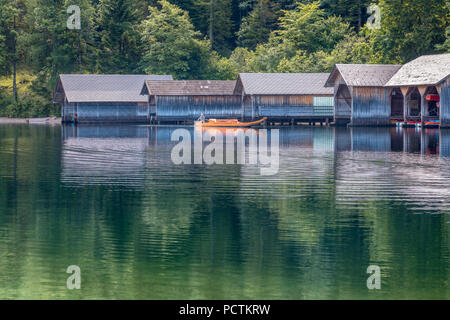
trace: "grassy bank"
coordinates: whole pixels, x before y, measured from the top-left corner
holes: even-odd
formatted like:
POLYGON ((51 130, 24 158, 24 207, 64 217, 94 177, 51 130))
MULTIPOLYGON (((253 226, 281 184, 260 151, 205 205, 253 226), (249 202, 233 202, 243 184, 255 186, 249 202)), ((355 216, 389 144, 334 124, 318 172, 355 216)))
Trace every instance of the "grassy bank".
POLYGON ((12 118, 0 117, 0 125, 9 124, 50 124, 52 125, 61 123, 61 118, 56 117, 36 118, 12 118))
POLYGON ((12 77, 0 77, 0 117, 15 118, 30 118, 56 116, 59 115, 59 107, 53 104, 48 93, 41 94, 33 90, 32 84, 36 82, 36 77, 26 73, 19 73, 17 76, 17 80, 18 96, 16 101, 13 95, 13 81, 12 77))

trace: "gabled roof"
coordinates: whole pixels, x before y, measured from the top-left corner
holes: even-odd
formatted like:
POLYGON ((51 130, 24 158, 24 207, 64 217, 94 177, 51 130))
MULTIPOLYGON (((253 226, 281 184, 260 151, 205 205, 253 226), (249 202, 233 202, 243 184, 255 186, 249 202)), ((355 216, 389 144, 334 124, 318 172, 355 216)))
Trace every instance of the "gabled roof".
POLYGON ((72 74, 70 75, 60 75, 58 86, 54 98, 55 102, 62 102, 63 97, 62 92, 67 98, 68 102, 147 102, 146 97, 139 94, 143 84, 147 80, 169 80, 174 79, 169 75, 86 75, 72 74))
POLYGON ((329 74, 325 73, 240 73, 238 81, 241 81, 243 88, 245 94, 250 95, 311 95, 313 94, 332 95, 334 90, 324 86, 329 74))
POLYGON ((326 87, 333 87, 337 76, 340 74, 347 85, 347 86, 364 87, 383 87, 394 75, 401 67, 400 65, 381 65, 359 64, 336 64, 327 81, 326 82, 326 87))
POLYGON ((147 94, 159 96, 178 96, 182 95, 191 96, 216 95, 216 96, 227 95, 234 95, 234 89, 237 81, 199 80, 159 81, 150 81, 145 81, 145 85, 140 94, 147 94))
POLYGON ((434 85, 438 84, 450 76, 450 53, 445 54, 422 56, 404 65, 390 80, 385 86, 406 86, 429 85, 434 85))

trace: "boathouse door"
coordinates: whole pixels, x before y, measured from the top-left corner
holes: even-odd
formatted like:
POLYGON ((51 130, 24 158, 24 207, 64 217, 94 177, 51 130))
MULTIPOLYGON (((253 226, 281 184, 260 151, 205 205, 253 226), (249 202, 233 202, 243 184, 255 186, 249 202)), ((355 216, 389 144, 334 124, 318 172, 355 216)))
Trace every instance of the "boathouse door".
POLYGON ((340 84, 335 97, 335 114, 336 118, 349 118, 351 117, 351 113, 352 97, 350 92, 348 86, 344 84, 340 84))
POLYGON ((391 119, 396 120, 403 120, 403 102, 404 100, 403 95, 400 89, 401 88, 395 88, 392 90, 391 97, 391 119))
POLYGON ((436 88, 434 87, 428 87, 425 98, 425 108, 426 112, 425 116, 429 119, 431 120, 435 120, 439 119, 440 111, 440 97, 438 92, 436 88))
POLYGON ((409 96, 408 103, 408 118, 412 119, 419 118, 420 118, 421 114, 421 97, 418 89, 416 87, 409 96))

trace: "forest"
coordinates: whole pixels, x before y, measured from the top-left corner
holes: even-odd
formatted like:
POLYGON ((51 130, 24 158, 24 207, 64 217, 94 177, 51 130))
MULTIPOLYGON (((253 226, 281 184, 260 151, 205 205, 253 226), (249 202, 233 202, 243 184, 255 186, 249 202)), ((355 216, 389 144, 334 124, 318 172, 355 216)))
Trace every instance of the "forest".
POLYGON ((35 117, 59 114, 59 106, 52 104, 52 94, 59 74, 71 73, 120 74, 171 74, 176 79, 236 79, 239 72, 330 72, 335 63, 405 63, 421 55, 450 52, 450 1, 445 0, 197 0, 0 0, 0 116, 15 117, 35 117), (72 5, 80 7, 80 29, 69 29, 67 23, 71 15, 67 8, 72 5), (380 26, 375 28, 367 23, 374 20, 371 12, 366 9, 372 5, 378 5, 381 15, 380 26))

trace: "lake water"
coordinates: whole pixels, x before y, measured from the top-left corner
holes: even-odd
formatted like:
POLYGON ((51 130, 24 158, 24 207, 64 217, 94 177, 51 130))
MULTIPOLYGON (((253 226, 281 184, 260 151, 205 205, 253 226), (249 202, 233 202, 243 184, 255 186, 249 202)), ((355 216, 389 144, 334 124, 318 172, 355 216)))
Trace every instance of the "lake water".
POLYGON ((120 299, 450 299, 450 131, 385 128, 353 128, 301 127, 280 129, 280 165, 278 175, 262 176, 255 166, 229 165, 213 165, 177 166, 171 162, 171 134, 177 128, 140 126, 98 127, 3 125, 0 129, 0 298, 15 299, 120 299), (381 290, 368 290, 366 283, 369 264, 381 267, 381 290), (81 290, 68 290, 66 268, 77 264, 81 270, 81 290))

